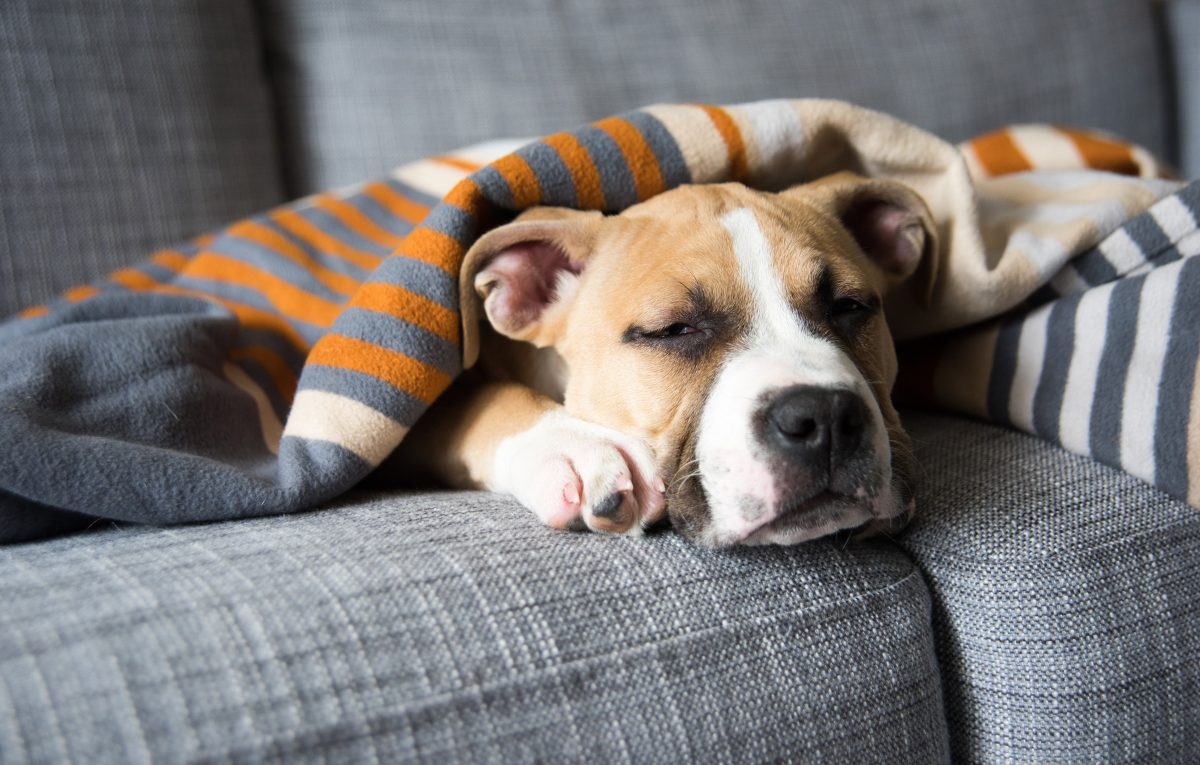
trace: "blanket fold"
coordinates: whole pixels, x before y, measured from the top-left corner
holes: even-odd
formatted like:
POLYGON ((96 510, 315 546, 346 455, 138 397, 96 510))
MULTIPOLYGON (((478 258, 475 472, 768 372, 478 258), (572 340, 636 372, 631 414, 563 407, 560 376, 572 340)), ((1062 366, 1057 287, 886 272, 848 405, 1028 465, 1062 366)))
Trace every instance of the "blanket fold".
POLYGON ((735 181, 772 191, 844 169, 907 183, 927 201, 939 228, 934 281, 891 294, 885 307, 894 333, 902 342, 902 398, 1012 425, 1125 470, 1200 508, 1200 260, 1200 187, 1169 181, 1148 152, 1095 133, 1034 125, 1004 129, 957 147, 886 115, 834 101, 798 100, 722 106, 656 105, 522 145, 499 141, 404 166, 387 178, 308 198, 239 222, 23 312, 0 329, 0 542, 22 540, 108 520, 158 524, 238 518, 308 509, 351 488, 383 461, 426 408, 476 355, 477 306, 460 303, 458 269, 477 236, 532 205, 552 205, 615 212, 679 184, 735 181))

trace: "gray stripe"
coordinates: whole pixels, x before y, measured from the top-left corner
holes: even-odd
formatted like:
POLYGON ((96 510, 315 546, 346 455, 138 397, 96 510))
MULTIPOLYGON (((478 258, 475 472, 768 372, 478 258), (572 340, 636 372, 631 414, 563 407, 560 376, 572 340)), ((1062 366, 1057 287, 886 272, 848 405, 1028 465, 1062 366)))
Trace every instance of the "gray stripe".
MULTIPOLYGON (((361 281, 369 271, 347 260, 332 254, 328 251, 306 241, 300 236, 276 224, 272 221, 264 220, 258 222, 270 229, 303 251, 319 264, 333 272, 361 281)), ((340 235, 331 233, 327 229, 321 228, 325 232, 336 238, 341 239, 340 235)))
POLYGON ((278 458, 278 477, 284 493, 289 499, 283 512, 311 508, 348 490, 364 478, 373 468, 352 452, 336 443, 285 436, 281 441, 278 458))
POLYGON ((525 160, 534 171, 542 191, 542 204, 547 205, 577 208, 579 204, 573 177, 556 150, 542 142, 538 141, 521 148, 516 153, 525 160))
MULTIPOLYGON (((351 230, 344 225, 333 214, 318 208, 309 207, 296 211, 304 218, 317 228, 347 245, 363 252, 381 257, 385 256, 392 251, 392 247, 376 243, 361 236, 351 230)), ((338 262, 342 259, 331 256, 325 256, 338 262)))
POLYGON ((278 389, 273 379, 265 367, 252 358, 246 358, 231 362, 245 373, 262 391, 267 398, 275 415, 282 423, 286 418, 292 402, 285 398, 278 389))
POLYGON ((423 401, 373 376, 350 370, 312 364, 305 366, 298 390, 321 390, 354 399, 407 426, 411 426, 428 407, 423 401))
POLYGON ((1017 367, 1017 355, 1024 321, 1014 320, 1002 324, 996 341, 987 395, 988 414, 991 419, 999 423, 1012 424, 1009 408, 1011 390, 1017 367))
POLYGON ((1075 339, 1074 335, 1075 321, 1080 295, 1073 295, 1051 305, 1048 319, 1044 360, 1033 403, 1033 423, 1035 432, 1048 440, 1058 442, 1060 417, 1069 368, 1074 352, 1075 339))
POLYGON ((1155 443, 1156 483, 1169 493, 1186 500, 1188 493, 1188 434, 1190 411, 1197 363, 1200 356, 1200 302, 1196 296, 1200 294, 1200 258, 1192 257, 1179 267, 1176 298, 1171 317, 1170 332, 1159 389, 1159 399, 1156 417, 1155 443))
POLYGON ((633 111, 622 116, 637 127, 647 141, 657 160, 667 189, 692 182, 690 172, 675 140, 663 124, 652 115, 642 111, 633 111))
POLYGON ((446 374, 453 376, 461 372, 461 352, 458 347, 420 327, 388 315, 357 308, 348 308, 340 314, 331 331, 341 335, 365 341, 431 364, 446 374))
MULTIPOLYGON (((313 273, 289 258, 269 248, 224 232, 210 244, 207 251, 228 257, 253 266, 270 275, 283 280, 297 287, 327 300, 342 301, 343 297, 317 280, 313 273)), ((317 252, 313 252, 317 260, 333 269, 334 264, 317 252)), ((267 225, 262 219, 254 222, 267 225)))
POLYGON ((1175 195, 1189 212, 1194 222, 1200 225, 1200 180, 1193 181, 1175 194, 1175 195))
POLYGON ((1134 277, 1122 280, 1115 285, 1110 299, 1105 343, 1097 373, 1097 383, 1092 407, 1090 431, 1090 450, 1096 459, 1109 465, 1120 466, 1121 425, 1125 381, 1136 336, 1138 312, 1144 277, 1134 277))
POLYGON ((453 310, 458 310, 458 281, 439 267, 399 254, 384 260, 371 276, 370 282, 402 286, 412 292, 453 310))
POLYGON ((576 137, 589 153, 600 175, 607 211, 620 211, 638 202, 634 178, 618 145, 608 134, 598 128, 589 126, 574 132, 576 137))
POLYGON ((513 198, 508 183, 498 170, 491 166, 487 166, 476 172, 471 177, 478 185, 486 198, 494 204, 510 210, 514 208, 513 198))
POLYGON ((472 215, 454 205, 446 204, 440 204, 431 211, 422 222, 422 226, 449 236, 465 246, 472 244, 478 233, 476 220, 472 215))
POLYGON ((1152 214, 1146 211, 1122 225, 1126 232, 1142 251, 1144 258, 1148 260, 1153 258, 1172 244, 1152 214))
POLYGON ((402 236, 407 234, 417 225, 390 212, 372 198, 360 193, 354 195, 346 201, 351 204, 372 222, 392 235, 402 236))
POLYGON ((1073 266, 1079 275, 1088 285, 1093 287, 1109 283, 1118 277, 1117 272, 1113 266, 1098 248, 1094 248, 1071 260, 1068 267, 1073 266))
MULTIPOLYGON (((174 284, 182 288, 193 290, 247 305, 278 316, 295 329, 308 344, 312 345, 323 333, 325 329, 313 323, 282 316, 263 294, 249 288, 227 283, 182 276, 175 280, 174 284)), ((228 310, 216 304, 220 310, 228 310)))

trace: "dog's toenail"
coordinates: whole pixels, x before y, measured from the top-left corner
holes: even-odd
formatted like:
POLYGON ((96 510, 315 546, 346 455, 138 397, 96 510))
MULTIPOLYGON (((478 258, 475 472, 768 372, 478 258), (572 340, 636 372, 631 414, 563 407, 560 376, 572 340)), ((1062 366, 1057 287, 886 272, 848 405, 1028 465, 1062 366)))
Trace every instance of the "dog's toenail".
POLYGON ((595 506, 592 511, 593 516, 610 520, 614 520, 618 517, 623 495, 619 492, 615 492, 608 495, 595 506))

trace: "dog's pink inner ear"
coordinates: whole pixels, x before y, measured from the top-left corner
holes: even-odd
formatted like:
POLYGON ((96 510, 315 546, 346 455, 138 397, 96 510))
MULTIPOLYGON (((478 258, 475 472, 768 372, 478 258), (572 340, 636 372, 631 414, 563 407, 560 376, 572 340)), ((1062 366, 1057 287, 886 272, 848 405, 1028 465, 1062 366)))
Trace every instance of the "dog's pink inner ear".
POLYGON ((853 204, 843 216, 843 223, 854 237, 865 254, 886 273, 903 278, 912 275, 918 266, 925 247, 926 234, 920 218, 916 213, 900 205, 881 199, 866 199, 853 204))
POLYGON ((559 247, 547 242, 522 242, 506 248, 491 258, 475 277, 475 289, 484 300, 485 311, 494 327, 504 334, 520 334, 535 325, 548 306, 559 297, 560 279, 563 274, 578 274, 580 270, 559 247))

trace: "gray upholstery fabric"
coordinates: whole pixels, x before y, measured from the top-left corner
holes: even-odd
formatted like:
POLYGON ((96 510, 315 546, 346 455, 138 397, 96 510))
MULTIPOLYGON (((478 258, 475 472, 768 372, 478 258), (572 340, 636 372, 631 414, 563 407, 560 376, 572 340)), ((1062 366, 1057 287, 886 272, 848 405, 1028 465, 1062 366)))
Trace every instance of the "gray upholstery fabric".
POLYGON ((162 2, 143 0, 112 3, 89 0, 6 0, 0 4, 0 216, 0 317, 47 299, 66 288, 76 286, 228 220, 283 201, 268 93, 260 65, 261 53, 250 5, 235 0, 162 2))
POLYGON ((1200 0, 1169 0, 1166 4, 1166 17, 1170 34, 1178 118, 1179 162, 1182 177, 1194 179, 1200 178, 1200 0))
POLYGON ((250 521, 178 528, 108 530, 0 551, 0 761, 59 763, 170 761, 687 762, 803 760, 934 763, 948 760, 939 678, 931 640, 928 592, 910 561, 887 544, 826 542, 803 546, 716 552, 689 546, 672 532, 637 540, 549 531, 511 501, 479 492, 355 498, 326 511, 250 521))
POLYGON ((657 101, 729 103, 768 98, 819 96, 840 98, 883 109, 956 140, 1012 122, 1036 120, 1084 124, 1116 131, 1160 151, 1166 150, 1165 97, 1151 3, 1122 0, 1007 0, 1000 2, 945 0, 866 0, 850 3, 780 0, 514 0, 507 2, 344 3, 337 0, 267 0, 271 57, 280 94, 291 191, 299 193, 350 182, 382 172, 399 162, 487 138, 543 134, 657 101))
POLYGON ((906 417, 923 471, 918 519, 901 541, 925 572, 934 595, 934 614, 955 762, 1200 762, 1200 514, 1133 478, 1030 437, 957 419, 914 414, 906 417))

